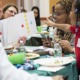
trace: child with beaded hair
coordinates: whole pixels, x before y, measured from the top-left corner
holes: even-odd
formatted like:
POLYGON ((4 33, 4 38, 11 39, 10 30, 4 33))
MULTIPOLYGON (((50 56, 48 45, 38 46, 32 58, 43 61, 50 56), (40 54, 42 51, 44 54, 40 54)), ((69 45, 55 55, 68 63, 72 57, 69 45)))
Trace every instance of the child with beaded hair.
POLYGON ((73 0, 72 8, 70 14, 71 24, 73 25, 65 24, 58 24, 53 22, 48 19, 47 18, 46 24, 50 26, 54 26, 64 31, 71 32, 75 34, 75 51, 77 63, 77 67, 79 72, 80 72, 80 0, 73 0))
MULTIPOLYGON (((55 23, 63 23, 70 24, 70 21, 69 14, 71 10, 72 2, 71 0, 60 0, 62 1, 58 1, 55 6, 54 8, 53 17, 55 19, 55 23)), ((57 31, 57 36, 56 34, 57 37, 54 37, 54 33, 53 36, 57 42, 58 39, 57 38, 59 38, 59 41, 60 39, 62 43, 60 44, 63 45, 67 44, 65 48, 65 46, 61 46, 65 54, 67 52, 72 53, 73 47, 71 46, 74 46, 73 34, 70 32, 66 32, 59 29, 57 31), (64 40, 63 41, 63 39, 64 39, 64 40), (67 51, 66 52, 66 50, 67 50, 67 51)), ((53 42, 55 41, 50 42, 50 40, 46 39, 41 40, 43 41, 43 46, 49 47, 53 47, 53 46, 52 42, 55 43, 53 42)))

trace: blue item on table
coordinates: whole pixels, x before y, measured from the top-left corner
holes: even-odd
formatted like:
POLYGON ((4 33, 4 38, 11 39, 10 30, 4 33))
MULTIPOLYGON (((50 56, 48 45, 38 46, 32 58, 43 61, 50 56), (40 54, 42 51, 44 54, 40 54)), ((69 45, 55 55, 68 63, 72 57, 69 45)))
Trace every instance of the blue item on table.
POLYGON ((36 69, 41 65, 38 64, 34 64, 33 63, 34 69, 36 69))
POLYGON ((26 70, 33 70, 34 68, 35 67, 31 64, 29 63, 25 63, 27 64, 23 65, 23 69, 26 70))
POLYGON ((19 68, 23 65, 20 64, 17 64, 16 67, 19 68))

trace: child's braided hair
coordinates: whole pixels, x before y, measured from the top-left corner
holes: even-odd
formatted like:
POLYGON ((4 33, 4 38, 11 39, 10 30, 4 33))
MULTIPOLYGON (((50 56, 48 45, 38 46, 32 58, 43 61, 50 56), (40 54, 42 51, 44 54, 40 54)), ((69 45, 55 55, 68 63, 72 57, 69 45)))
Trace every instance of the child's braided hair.
POLYGON ((57 2, 57 4, 61 4, 64 9, 66 13, 70 13, 72 5, 72 0, 59 0, 61 1, 57 2))

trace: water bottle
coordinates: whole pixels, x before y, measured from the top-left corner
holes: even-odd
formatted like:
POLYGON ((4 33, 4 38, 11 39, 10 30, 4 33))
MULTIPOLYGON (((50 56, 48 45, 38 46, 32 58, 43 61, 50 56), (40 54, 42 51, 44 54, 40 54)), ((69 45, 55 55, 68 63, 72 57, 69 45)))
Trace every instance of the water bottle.
POLYGON ((20 42, 19 52, 26 52, 25 48, 24 47, 24 43, 21 39, 20 42))
POLYGON ((62 49, 59 43, 55 43, 54 46, 54 56, 61 57, 62 57, 62 49))

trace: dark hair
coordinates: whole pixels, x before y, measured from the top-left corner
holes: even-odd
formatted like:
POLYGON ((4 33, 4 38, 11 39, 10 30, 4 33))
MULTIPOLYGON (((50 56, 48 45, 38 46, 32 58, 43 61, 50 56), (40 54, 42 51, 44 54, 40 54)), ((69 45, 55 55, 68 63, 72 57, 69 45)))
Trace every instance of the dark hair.
POLYGON ((35 8, 38 12, 38 14, 37 18, 40 18, 40 11, 38 7, 36 6, 34 6, 34 8, 33 6, 31 10, 33 11, 35 8))
POLYGON ((27 10, 26 9, 22 9, 21 12, 27 12, 27 10))
POLYGON ((31 10, 33 11, 35 8, 38 12, 38 16, 34 19, 36 20, 36 25, 39 26, 41 25, 40 18, 40 11, 38 7, 36 6, 34 6, 34 8, 33 6, 31 10))
POLYGON ((7 4, 7 5, 3 7, 3 12, 4 14, 6 10, 10 7, 14 7, 17 11, 18 14, 18 10, 17 6, 11 3, 12 4, 7 4))
MULTIPOLYGON (((65 12, 67 15, 65 22, 66 23, 71 23, 69 22, 70 20, 69 15, 71 10, 73 1, 71 0, 61 0, 55 4, 60 4, 63 8, 65 12)), ((61 36, 59 37, 66 39, 64 36, 65 35, 69 36, 65 33, 65 32, 59 29, 57 29, 57 34, 61 36)))

